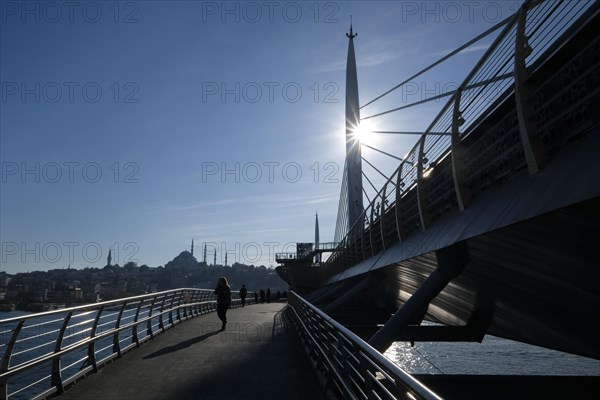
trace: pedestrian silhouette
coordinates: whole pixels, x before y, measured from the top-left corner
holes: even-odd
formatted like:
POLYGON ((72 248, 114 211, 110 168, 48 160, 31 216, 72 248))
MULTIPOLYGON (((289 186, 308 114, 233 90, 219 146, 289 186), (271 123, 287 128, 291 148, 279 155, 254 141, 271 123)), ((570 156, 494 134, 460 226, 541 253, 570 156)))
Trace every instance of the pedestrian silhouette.
POLYGON ((241 300, 242 306, 243 308, 245 305, 246 298, 247 292, 247 290, 244 283, 242 286, 242 287, 239 292, 241 300))
POLYGON ((231 303, 231 291, 226 277, 220 277, 216 287, 214 293, 217 297, 217 317, 221 320, 222 324, 221 330, 224 331, 227 323, 226 313, 231 303))
POLYGON ((271 299, 271 292, 269 287, 266 292, 267 302, 268 303, 270 303, 271 299))

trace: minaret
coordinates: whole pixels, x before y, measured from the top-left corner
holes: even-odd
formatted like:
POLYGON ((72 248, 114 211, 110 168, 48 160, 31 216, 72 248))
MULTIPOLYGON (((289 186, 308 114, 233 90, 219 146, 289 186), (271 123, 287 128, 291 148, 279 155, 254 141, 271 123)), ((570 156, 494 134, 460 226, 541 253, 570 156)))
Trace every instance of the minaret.
POLYGON ((194 253, 194 241, 192 238, 191 247, 191 254, 193 257, 194 253))
POLYGON ((109 251, 107 259, 107 266, 109 266, 110 268, 112 259, 111 253, 111 249, 109 249, 109 251))
POLYGON ((225 253, 225 266, 227 266, 227 253, 225 253))
POLYGON ((346 118, 346 151, 348 218, 348 228, 350 228, 357 220, 363 211, 363 196, 362 175, 361 146, 358 138, 354 133, 358 127, 360 122, 359 99, 355 56, 353 40, 358 34, 353 33, 352 22, 349 31, 346 35, 349 39, 346 74, 346 102, 345 106, 346 118))
POLYGON ((217 249, 215 247, 214 254, 214 258, 213 265, 216 266, 217 253, 217 249))
MULTIPOLYGON (((318 217, 318 213, 316 213, 315 216, 315 250, 318 249, 319 245, 319 228, 318 217)), ((318 263, 321 261, 321 253, 317 253, 316 257, 315 258, 315 262, 318 263)))
POLYGON ((205 242, 204 247, 203 258, 203 262, 206 264, 207 249, 206 244, 205 242))

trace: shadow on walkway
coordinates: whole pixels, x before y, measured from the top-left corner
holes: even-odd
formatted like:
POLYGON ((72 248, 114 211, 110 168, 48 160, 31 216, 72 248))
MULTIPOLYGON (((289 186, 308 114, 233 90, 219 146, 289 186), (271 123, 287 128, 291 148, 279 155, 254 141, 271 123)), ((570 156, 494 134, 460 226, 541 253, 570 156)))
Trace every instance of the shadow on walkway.
POLYGON ((217 330, 212 332, 207 333, 198 337, 192 338, 174 345, 166 347, 160 350, 153 353, 147 355, 142 358, 144 359, 149 359, 158 357, 174 352, 184 349, 195 344, 203 341, 212 336, 216 335, 222 331, 217 330))

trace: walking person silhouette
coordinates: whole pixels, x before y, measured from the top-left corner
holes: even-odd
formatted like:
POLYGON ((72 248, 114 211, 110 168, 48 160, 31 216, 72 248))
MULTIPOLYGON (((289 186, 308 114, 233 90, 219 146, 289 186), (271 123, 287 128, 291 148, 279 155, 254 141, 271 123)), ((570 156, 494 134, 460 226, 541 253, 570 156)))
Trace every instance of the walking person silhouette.
POLYGON ((239 292, 241 300, 242 306, 243 308, 245 305, 246 297, 247 293, 247 289, 245 286, 245 284, 243 284, 242 287, 239 292))
POLYGON ((221 331, 225 330, 227 322, 226 314, 229 307, 231 303, 231 291, 226 277, 219 277, 214 293, 217 297, 217 317, 221 320, 222 324, 221 331))

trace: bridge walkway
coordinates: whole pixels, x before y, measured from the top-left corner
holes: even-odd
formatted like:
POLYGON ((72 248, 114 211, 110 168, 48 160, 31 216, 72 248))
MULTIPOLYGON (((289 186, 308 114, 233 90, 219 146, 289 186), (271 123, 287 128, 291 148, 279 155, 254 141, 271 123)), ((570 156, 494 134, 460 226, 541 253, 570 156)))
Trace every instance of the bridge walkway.
POLYGON ((215 312, 203 315, 180 324, 129 352, 113 362, 77 382, 56 398, 60 400, 113 399, 125 400, 142 399, 146 400, 223 399, 256 399, 275 398, 298 399, 324 399, 323 393, 303 351, 296 333, 285 323, 281 313, 285 306, 281 301, 230 309, 228 313, 228 324, 225 331, 219 331, 221 325, 215 312))

